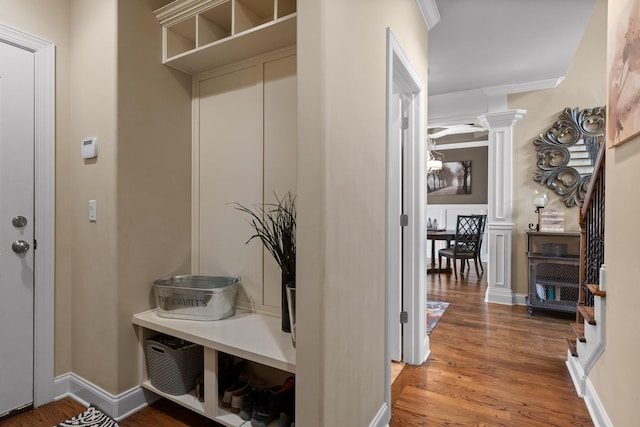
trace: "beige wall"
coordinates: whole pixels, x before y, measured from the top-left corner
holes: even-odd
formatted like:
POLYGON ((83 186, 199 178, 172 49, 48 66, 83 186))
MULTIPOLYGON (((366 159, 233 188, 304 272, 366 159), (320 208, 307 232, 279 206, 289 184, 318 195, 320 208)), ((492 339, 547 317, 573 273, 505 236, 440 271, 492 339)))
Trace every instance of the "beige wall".
MULTIPOLYGON (((72 230, 71 234, 72 260, 72 371, 83 378, 111 392, 117 391, 117 344, 116 322, 117 292, 117 260, 116 243, 117 223, 116 210, 117 132, 116 51, 117 47, 116 22, 117 4, 115 0, 71 0, 70 29, 71 50, 70 65, 72 84, 70 88, 71 122, 70 144, 73 149, 84 138, 94 136, 98 138, 99 156, 92 160, 83 160, 75 150, 71 149, 71 202, 72 230), (89 222, 87 216, 88 199, 95 199, 97 204, 97 222, 89 222)), ((62 240, 66 236, 56 236, 62 240)))
MULTIPOLYGON (((508 96, 509 109, 525 109, 528 113, 514 128, 514 204, 514 224, 512 288, 516 294, 527 294, 526 232, 529 223, 538 222, 531 202, 531 194, 534 188, 543 188, 532 179, 536 168, 536 153, 533 141, 539 134, 544 132, 557 120, 560 113, 567 107, 580 109, 606 105, 606 34, 607 4, 606 0, 597 0, 593 14, 573 60, 562 83, 557 88, 508 96)), ((565 209, 565 231, 578 231, 578 207, 566 208, 556 194, 549 190, 550 203, 549 208, 565 209)))
POLYGON ((385 342, 385 140, 386 28, 390 26, 424 82, 427 77, 427 32, 415 0, 385 2, 324 0, 313 2, 298 2, 298 104, 299 108, 298 157, 298 263, 297 286, 299 290, 297 365, 297 413, 304 414, 304 426, 368 425, 384 402, 385 342))
POLYGON ((117 319, 116 337, 118 364, 118 384, 116 392, 122 392, 140 384, 137 360, 139 348, 131 321, 132 314, 155 307, 152 295, 152 281, 161 277, 190 273, 191 219, 191 77, 161 64, 161 27, 152 12, 167 3, 167 0, 118 0, 117 25, 118 36, 117 73, 117 208, 118 227, 117 234, 117 305, 114 312, 117 319))
POLYGON ((160 0, 129 1, 71 0, 72 71, 71 104, 72 141, 80 141, 81 137, 97 135, 99 139, 99 155, 96 161, 82 161, 79 156, 72 156, 73 231, 72 244, 76 251, 72 268, 74 313, 72 319, 73 372, 111 393, 117 394, 139 384, 138 346, 131 320, 132 314, 152 307, 151 286, 153 280, 162 276, 189 272, 190 246, 191 125, 190 116, 191 78, 161 65, 161 31, 151 12, 167 2, 160 0), (97 222, 91 224, 87 219, 87 199, 97 199, 97 222))
POLYGON ((74 157, 79 150, 77 144, 72 147, 70 140, 70 101, 68 96, 70 83, 69 59, 70 53, 70 31, 69 0, 52 1, 48 0, 0 0, 0 23, 40 38, 53 42, 56 46, 55 57, 55 89, 57 94, 55 103, 56 113, 55 125, 56 131, 56 218, 55 273, 55 375, 71 371, 71 319, 72 311, 71 288, 71 250, 70 239, 63 236, 70 236, 72 229, 72 220, 70 208, 71 194, 71 175, 70 164, 73 150, 74 157))
POLYGON ((633 214, 640 209, 640 204, 635 196, 638 194, 637 186, 640 179, 640 136, 616 148, 606 150, 606 205, 605 242, 605 264, 607 268, 606 329, 606 348, 604 354, 589 374, 589 378, 614 426, 632 426, 638 423, 638 403, 640 399, 640 372, 637 361, 640 350, 640 312, 635 295, 640 268, 637 255, 636 244, 640 238, 640 227, 633 214))
POLYGON ((84 161, 72 152, 72 204, 73 226, 71 245, 74 249, 72 269, 73 309, 72 324, 73 372, 111 393, 117 394, 139 384, 138 346, 131 320, 132 314, 152 307, 151 286, 155 278, 180 273, 189 273, 190 246, 191 126, 190 112, 191 78, 161 65, 161 30, 152 12, 167 2, 163 0, 126 1, 72 0, 71 5, 71 129, 71 145, 87 136, 98 136, 99 154, 97 160, 84 161), (87 202, 90 198, 97 200, 97 223, 87 221, 87 202))
MULTIPOLYGON (((640 349, 640 312, 635 295, 636 285, 640 272, 636 248, 636 243, 640 238, 640 228, 634 214, 640 207, 637 197, 637 186, 640 179, 640 136, 616 148, 608 149, 606 153, 606 188, 605 261, 607 269, 606 351, 588 376, 613 425, 618 426, 632 426, 638 423, 638 403, 640 399, 640 373, 637 362, 637 356, 640 349)), ((612 0, 608 2, 608 23, 609 33, 611 35, 626 1, 612 0)))

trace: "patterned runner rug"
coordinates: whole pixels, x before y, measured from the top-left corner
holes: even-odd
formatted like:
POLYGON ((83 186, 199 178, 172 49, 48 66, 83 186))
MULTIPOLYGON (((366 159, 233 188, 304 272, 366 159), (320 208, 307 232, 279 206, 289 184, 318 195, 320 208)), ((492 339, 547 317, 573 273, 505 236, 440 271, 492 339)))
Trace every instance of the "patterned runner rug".
POLYGON ((56 427, 120 427, 117 422, 96 407, 91 404, 88 409, 76 416, 57 425, 56 427))
POLYGON ((429 301, 431 302, 427 302, 427 333, 429 336, 437 324, 448 307, 449 307, 449 303, 445 302, 429 301))

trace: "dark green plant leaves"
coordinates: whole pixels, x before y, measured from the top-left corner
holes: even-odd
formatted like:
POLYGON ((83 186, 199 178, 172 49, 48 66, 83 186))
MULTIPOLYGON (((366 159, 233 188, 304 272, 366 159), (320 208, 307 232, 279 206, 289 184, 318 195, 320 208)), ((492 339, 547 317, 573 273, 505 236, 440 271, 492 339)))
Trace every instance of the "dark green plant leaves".
POLYGON ((238 203, 233 204, 236 209, 249 215, 249 222, 256 232, 246 241, 247 245, 251 240, 258 238, 275 259, 284 274, 290 277, 295 277, 296 242, 295 238, 296 230, 296 214, 295 205, 296 197, 289 192, 282 198, 275 195, 277 203, 268 203, 255 205, 253 210, 238 203))

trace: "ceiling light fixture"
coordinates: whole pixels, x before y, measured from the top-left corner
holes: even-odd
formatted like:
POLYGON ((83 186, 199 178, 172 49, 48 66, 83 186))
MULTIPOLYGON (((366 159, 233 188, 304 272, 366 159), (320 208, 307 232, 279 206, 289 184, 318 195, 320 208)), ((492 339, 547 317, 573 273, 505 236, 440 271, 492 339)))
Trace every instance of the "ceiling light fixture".
POLYGON ((444 157, 441 153, 435 151, 436 145, 436 141, 427 134, 427 171, 430 172, 442 169, 444 157))

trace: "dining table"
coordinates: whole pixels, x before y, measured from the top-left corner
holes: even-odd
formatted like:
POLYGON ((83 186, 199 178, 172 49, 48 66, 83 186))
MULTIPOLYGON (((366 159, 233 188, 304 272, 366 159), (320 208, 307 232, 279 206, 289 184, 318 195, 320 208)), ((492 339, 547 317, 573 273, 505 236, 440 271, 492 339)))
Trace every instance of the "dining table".
POLYGON ((427 269, 427 273, 451 273, 452 271, 449 263, 449 259, 447 259, 447 268, 439 269, 436 265, 436 259, 437 255, 435 249, 435 241, 446 241, 448 246, 450 246, 451 242, 455 240, 455 231, 451 230, 441 229, 427 229, 427 240, 431 240, 431 267, 427 269))

